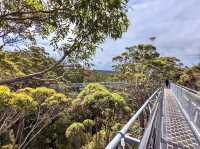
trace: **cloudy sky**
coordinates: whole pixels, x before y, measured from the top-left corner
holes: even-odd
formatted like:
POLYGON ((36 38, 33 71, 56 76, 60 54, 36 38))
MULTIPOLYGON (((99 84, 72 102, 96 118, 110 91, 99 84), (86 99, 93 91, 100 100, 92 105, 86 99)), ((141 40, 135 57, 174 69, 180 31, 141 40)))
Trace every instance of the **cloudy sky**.
POLYGON ((101 69, 112 70, 112 57, 117 55, 121 53, 124 49, 126 47, 141 43, 150 43, 149 37, 156 36, 156 39, 153 43, 157 48, 161 55, 166 56, 175 56, 182 60, 183 64, 190 66, 200 61, 200 47, 200 0, 130 0, 128 5, 129 9, 128 15, 130 23, 128 31, 124 33, 122 38, 115 41, 108 39, 100 46, 104 51, 98 50, 93 62, 96 69, 101 69))

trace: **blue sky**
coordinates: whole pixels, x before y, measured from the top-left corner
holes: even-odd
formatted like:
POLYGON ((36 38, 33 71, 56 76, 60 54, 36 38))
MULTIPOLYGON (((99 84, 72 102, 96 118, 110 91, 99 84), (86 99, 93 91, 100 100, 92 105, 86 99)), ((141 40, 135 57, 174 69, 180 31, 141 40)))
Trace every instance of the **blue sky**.
POLYGON ((156 39, 153 43, 157 48, 160 54, 164 56, 175 56, 180 59, 186 65, 190 66, 199 62, 200 62, 200 48, 200 0, 137 0, 129 0, 128 7, 129 7, 128 16, 130 23, 129 27, 127 32, 123 34, 122 38, 114 41, 115 40, 108 39, 100 46, 103 50, 98 49, 93 61, 96 69, 112 70, 112 57, 117 55, 121 53, 126 47, 141 43, 150 43, 149 37, 156 36, 156 39))

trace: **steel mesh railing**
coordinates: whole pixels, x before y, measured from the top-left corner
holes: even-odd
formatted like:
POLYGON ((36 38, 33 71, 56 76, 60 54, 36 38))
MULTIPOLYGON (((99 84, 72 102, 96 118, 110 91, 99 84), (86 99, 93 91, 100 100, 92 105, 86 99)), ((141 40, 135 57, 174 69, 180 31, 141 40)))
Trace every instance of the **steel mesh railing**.
POLYGON ((148 99, 146 101, 143 105, 131 118, 127 123, 116 135, 111 142, 107 145, 106 149, 114 149, 120 146, 123 148, 125 148, 126 143, 130 143, 132 139, 132 142, 140 143, 140 149, 147 148, 147 146, 155 146, 154 144, 160 140, 157 139, 161 137, 159 136, 158 128, 156 131, 156 127, 161 124, 157 124, 160 123, 160 119, 159 117, 161 110, 160 110, 162 106, 160 101, 162 101, 163 93, 163 88, 160 88, 148 99), (126 135, 128 131, 133 125, 139 117, 141 113, 145 111, 145 109, 149 109, 150 105, 154 105, 150 108, 150 114, 148 124, 148 126, 145 132, 146 139, 142 139, 141 142, 134 138, 130 139, 126 139, 126 135), (158 134, 157 137, 156 137, 155 133, 158 134), (129 142, 127 141, 125 140, 129 140, 129 142))
POLYGON ((194 132, 199 140, 200 140, 200 95, 199 97, 196 93, 195 95, 195 91, 192 92, 186 88, 179 85, 177 85, 173 83, 171 83, 171 88, 173 93, 174 93, 176 97, 180 107, 186 118, 190 124, 194 132))
POLYGON ((153 110, 150 114, 150 116, 147 127, 145 130, 145 132, 139 146, 139 149, 160 149, 161 139, 161 130, 160 132, 161 125, 161 121, 163 110, 163 92, 163 88, 158 96, 158 98, 157 102, 156 102, 153 110))

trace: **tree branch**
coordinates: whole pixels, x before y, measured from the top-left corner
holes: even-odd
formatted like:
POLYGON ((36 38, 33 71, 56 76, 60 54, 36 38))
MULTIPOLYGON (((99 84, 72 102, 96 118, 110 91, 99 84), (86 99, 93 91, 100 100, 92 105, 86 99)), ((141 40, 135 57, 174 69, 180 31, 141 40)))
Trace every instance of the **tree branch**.
POLYGON ((9 84, 25 80, 35 77, 39 76, 46 73, 50 71, 63 62, 68 55, 72 52, 73 52, 73 48, 70 48, 72 49, 67 52, 65 52, 65 53, 61 59, 56 63, 48 68, 40 72, 35 73, 19 77, 18 77, 11 79, 4 80, 0 80, 0 85, 7 84, 9 84))
POLYGON ((57 11, 66 11, 66 8, 55 8, 57 9, 49 10, 45 10, 31 11, 17 11, 4 14, 2 14, 0 15, 0 19, 8 20, 7 19, 7 17, 10 16, 17 16, 21 17, 23 15, 27 15, 34 14, 35 15, 41 13, 48 14, 53 13, 57 11))
POLYGON ((17 82, 22 81, 33 78, 34 77, 36 77, 37 79, 37 77, 46 73, 50 71, 63 62, 67 56, 68 56, 73 52, 76 47, 76 45, 82 42, 83 38, 78 41, 79 36, 81 36, 81 33, 77 35, 75 39, 75 41, 76 41, 78 42, 74 42, 71 47, 70 47, 68 51, 65 51, 63 57, 53 65, 46 69, 42 71, 35 73, 34 73, 27 75, 19 77, 14 78, 12 79, 0 80, 0 85, 9 84, 17 82))

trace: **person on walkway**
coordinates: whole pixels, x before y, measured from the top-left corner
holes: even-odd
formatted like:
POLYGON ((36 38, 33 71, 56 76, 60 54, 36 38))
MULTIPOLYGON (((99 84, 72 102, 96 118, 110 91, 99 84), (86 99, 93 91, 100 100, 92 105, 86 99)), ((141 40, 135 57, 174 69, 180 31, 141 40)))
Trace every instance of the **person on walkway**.
POLYGON ((168 79, 165 81, 166 88, 170 88, 170 83, 168 79))

